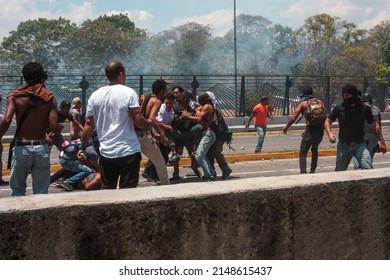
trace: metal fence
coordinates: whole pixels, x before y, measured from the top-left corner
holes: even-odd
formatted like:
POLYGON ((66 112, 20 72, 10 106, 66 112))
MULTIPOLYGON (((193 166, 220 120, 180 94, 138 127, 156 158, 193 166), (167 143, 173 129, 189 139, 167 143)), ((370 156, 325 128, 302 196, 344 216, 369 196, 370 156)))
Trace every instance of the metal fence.
MULTIPOLYGON (((218 105, 225 117, 247 116, 251 114, 252 109, 264 95, 270 99, 270 107, 274 115, 291 115, 300 100, 300 90, 304 84, 311 85, 316 96, 324 102, 328 111, 334 106, 341 102, 341 89, 347 82, 355 85, 363 92, 372 93, 374 104, 382 110, 389 104, 390 91, 388 87, 384 87, 375 81, 374 77, 351 76, 337 77, 328 77, 279 76, 247 75, 244 76, 220 75, 164 75, 163 78, 170 82, 170 86, 179 85, 186 89, 192 90, 194 100, 201 91, 211 91, 215 94, 218 101, 218 105)), ((71 100, 75 97, 80 97, 83 101, 83 110, 91 93, 108 82, 104 75, 64 75, 56 74, 50 76, 46 82, 47 87, 54 92, 58 103, 64 100, 71 100)), ((127 75, 126 85, 133 88, 141 95, 150 94, 153 81, 160 78, 160 75, 127 75)), ((0 76, 0 93, 3 98, 10 92, 23 83, 23 78, 19 76, 0 76)), ((5 110, 6 102, 2 102, 2 109, 5 110)))

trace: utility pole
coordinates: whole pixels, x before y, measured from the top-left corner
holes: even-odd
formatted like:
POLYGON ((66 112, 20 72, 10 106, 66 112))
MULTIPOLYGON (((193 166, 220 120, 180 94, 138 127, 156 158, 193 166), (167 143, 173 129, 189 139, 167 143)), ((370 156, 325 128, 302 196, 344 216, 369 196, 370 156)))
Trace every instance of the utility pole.
POLYGON ((235 88, 235 108, 236 108, 235 112, 236 118, 238 115, 238 101, 237 94, 238 90, 237 83, 237 41, 236 32, 237 34, 236 25, 236 0, 234 0, 234 70, 235 88))

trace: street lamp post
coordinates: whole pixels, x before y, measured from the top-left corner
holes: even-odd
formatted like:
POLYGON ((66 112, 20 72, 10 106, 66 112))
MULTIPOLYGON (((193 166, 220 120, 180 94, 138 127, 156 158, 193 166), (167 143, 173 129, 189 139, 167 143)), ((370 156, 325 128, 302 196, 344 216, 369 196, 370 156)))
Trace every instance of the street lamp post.
POLYGON ((237 94, 238 90, 237 83, 237 42, 236 31, 237 33, 236 26, 236 0, 234 0, 234 70, 235 88, 235 106, 236 110, 235 115, 238 116, 238 101, 237 94))

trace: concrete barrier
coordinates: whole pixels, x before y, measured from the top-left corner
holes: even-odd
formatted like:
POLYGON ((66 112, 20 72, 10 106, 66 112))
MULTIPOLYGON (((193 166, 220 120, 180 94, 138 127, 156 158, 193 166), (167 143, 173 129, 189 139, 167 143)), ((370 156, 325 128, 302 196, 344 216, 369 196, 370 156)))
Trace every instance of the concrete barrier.
POLYGON ((18 198, 3 198, 0 202, 0 259, 7 259, 388 259, 390 255, 390 188, 389 169, 285 176, 244 179, 205 183, 198 183, 120 190, 111 190, 30 196, 18 198))

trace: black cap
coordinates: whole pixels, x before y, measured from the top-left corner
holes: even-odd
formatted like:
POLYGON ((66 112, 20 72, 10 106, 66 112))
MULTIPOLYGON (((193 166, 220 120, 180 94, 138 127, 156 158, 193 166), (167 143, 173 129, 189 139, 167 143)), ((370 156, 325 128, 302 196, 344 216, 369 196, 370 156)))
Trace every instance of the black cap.
POLYGON ((68 107, 69 107, 70 109, 71 105, 70 101, 65 100, 61 102, 60 105, 61 108, 68 107))
POLYGON ((313 93, 313 88, 311 86, 305 85, 302 89, 302 95, 305 96, 312 95, 313 93))

